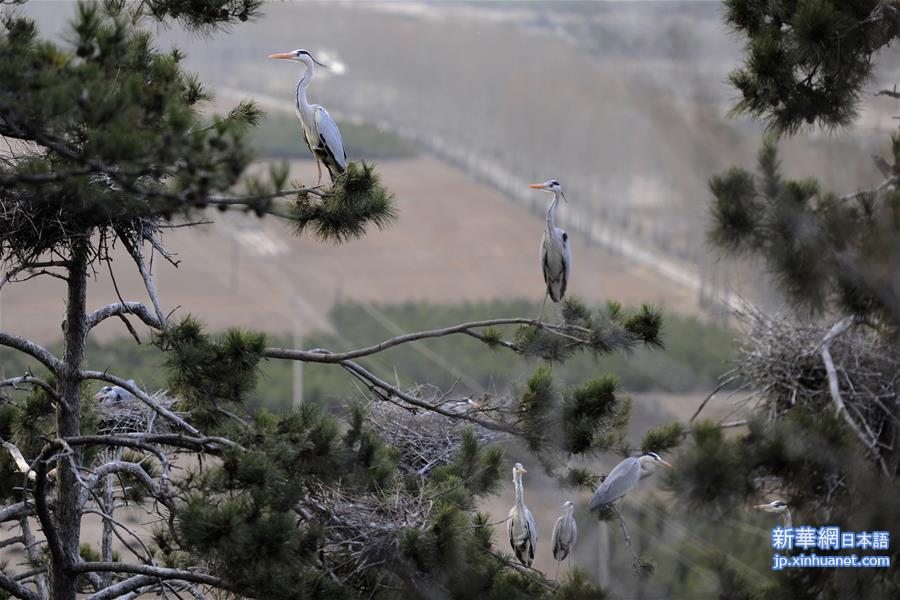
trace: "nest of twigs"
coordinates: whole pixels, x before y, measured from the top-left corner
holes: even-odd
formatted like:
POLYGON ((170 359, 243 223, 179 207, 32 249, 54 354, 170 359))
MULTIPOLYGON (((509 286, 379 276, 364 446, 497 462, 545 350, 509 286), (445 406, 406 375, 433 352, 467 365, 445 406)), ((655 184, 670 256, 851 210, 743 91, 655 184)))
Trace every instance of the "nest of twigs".
MULTIPOLYGON (((100 418, 97 434, 106 435, 129 433, 168 433, 173 431, 171 422, 161 416, 152 408, 138 399, 134 398, 110 403, 100 404, 96 407, 100 418)), ((170 410, 175 406, 177 399, 168 395, 167 390, 159 390, 149 396, 160 407, 170 410)), ((185 414, 175 412, 181 416, 185 414)))
MULTIPOLYGON (((397 468, 402 476, 415 475, 425 478, 434 468, 449 464, 461 444, 463 431, 470 427, 480 445, 486 445, 494 442, 501 434, 471 424, 461 419, 457 419, 426 410, 411 411, 391 403, 378 401, 371 403, 367 409, 369 423, 385 442, 400 452, 397 468)), ((479 409, 463 409, 470 410, 475 414, 479 409)))
POLYGON ((367 569, 392 560, 398 553, 403 531, 410 528, 423 529, 429 526, 432 515, 433 503, 423 492, 415 495, 410 494, 400 487, 381 494, 352 495, 341 489, 317 482, 311 485, 311 491, 304 500, 299 510, 306 520, 314 520, 324 525, 328 531, 323 549, 327 555, 345 557, 343 565, 350 566, 350 572, 360 573, 367 569))
MULTIPOLYGON (((825 338, 832 326, 830 322, 798 323, 791 319, 772 318, 759 312, 745 312, 738 315, 747 333, 738 349, 737 372, 755 391, 754 396, 768 412, 770 419, 775 419, 796 406, 804 406, 813 410, 835 410, 835 402, 829 386, 829 379, 822 353, 825 338)), ((841 399, 849 416, 868 440, 867 445, 883 457, 893 454, 900 436, 900 351, 870 326, 858 324, 831 340, 828 347, 834 364, 841 399)))

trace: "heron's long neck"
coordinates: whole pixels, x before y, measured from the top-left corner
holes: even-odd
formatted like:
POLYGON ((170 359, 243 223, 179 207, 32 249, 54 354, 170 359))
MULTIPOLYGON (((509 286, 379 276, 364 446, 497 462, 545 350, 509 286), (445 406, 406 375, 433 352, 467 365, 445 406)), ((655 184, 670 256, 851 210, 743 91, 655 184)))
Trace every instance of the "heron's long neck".
POLYGON ((306 90, 315 73, 315 66, 309 62, 304 62, 306 68, 302 76, 298 82, 296 90, 296 104, 298 111, 301 110, 308 109, 310 106, 306 96, 306 90))
POLYGON ((556 212, 559 202, 560 194, 557 190, 554 194, 554 199, 550 206, 548 210, 547 217, 547 223, 548 231, 552 234, 556 226, 556 212))
POLYGON ((787 530, 788 529, 792 528, 792 517, 791 513, 789 509, 785 509, 782 515, 784 526, 787 530))
POLYGON ((516 495, 516 504, 519 509, 522 509, 524 506, 524 493, 521 475, 519 475, 514 478, 515 489, 516 495))

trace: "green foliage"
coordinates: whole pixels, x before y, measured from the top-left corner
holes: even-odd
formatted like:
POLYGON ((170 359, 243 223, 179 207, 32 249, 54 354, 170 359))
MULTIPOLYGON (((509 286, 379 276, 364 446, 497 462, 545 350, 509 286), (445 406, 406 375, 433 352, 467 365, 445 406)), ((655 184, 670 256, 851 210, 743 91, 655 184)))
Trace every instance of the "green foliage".
POLYGON ((155 222, 189 210, 210 193, 232 187, 250 159, 242 145, 247 123, 253 121, 250 106, 208 128, 199 127, 198 106, 210 97, 195 78, 181 69, 182 56, 178 51, 162 52, 153 46, 151 34, 139 27, 148 12, 177 17, 190 25, 222 23, 242 14, 252 16, 258 3, 254 1, 220 0, 186 3, 171 0, 146 3, 80 3, 64 48, 38 40, 35 24, 25 17, 10 13, 4 17, 0 29, 0 78, 5 93, 0 94, 0 135, 31 143, 38 151, 25 151, 0 167, 0 189, 6 208, 0 221, 0 259, 26 261, 50 250, 63 251, 74 238, 97 229, 129 238, 128 231, 143 221, 155 222))
POLYGON ((579 569, 575 569, 571 571, 557 591, 554 597, 560 600, 604 600, 610 596, 603 590, 594 586, 583 571, 579 569))
POLYGON ((654 452, 659 453, 668 451, 680 445, 685 434, 685 426, 678 421, 650 429, 645 434, 641 443, 641 449, 646 452, 654 452))
POLYGON ((172 390, 181 395, 191 407, 208 412, 214 412, 220 402, 239 404, 244 402, 249 391, 255 387, 258 365, 266 344, 265 334, 246 332, 234 329, 228 331, 218 339, 214 339, 204 332, 202 324, 190 315, 164 331, 155 335, 154 344, 167 355, 164 364, 170 375, 169 384, 172 390))
POLYGON ((711 241, 729 254, 746 254, 761 258, 779 286, 794 303, 807 309, 821 311, 832 308, 884 322, 895 328, 900 321, 900 299, 894 291, 897 277, 894 266, 900 258, 896 241, 900 238, 900 221, 894 217, 900 206, 900 192, 887 190, 877 201, 872 194, 862 193, 843 199, 823 192, 815 180, 788 180, 782 177, 774 141, 768 139, 759 153, 759 176, 755 177, 739 169, 733 169, 711 181, 713 195, 711 241))
POLYGON ((727 24, 747 39, 744 65, 730 74, 730 81, 743 95, 734 111, 766 120, 773 130, 793 132, 805 125, 843 126, 849 124, 857 114, 860 95, 871 74, 875 55, 895 40, 900 32, 895 16, 898 7, 896 3, 876 0, 859 0, 851 2, 834 2, 830 0, 808 0, 789 2, 771 2, 764 0, 725 0, 725 19, 727 24))
MULTIPOLYGON (((617 303, 592 311, 578 298, 570 297, 563 301, 562 314, 565 324, 571 328, 578 328, 573 333, 586 340, 591 350, 598 355, 630 350, 641 343, 648 347, 661 347, 661 314, 647 304, 632 314, 625 313, 617 303)), ((526 325, 519 328, 514 339, 526 355, 538 357, 548 361, 562 362, 567 360, 584 347, 570 339, 540 327, 526 325)))
POLYGON ((319 240, 339 242, 361 237, 366 231, 369 223, 383 229, 396 219, 393 195, 381 185, 379 178, 372 166, 364 162, 349 162, 346 172, 339 176, 332 186, 325 191, 325 196, 319 199, 308 194, 299 198, 293 208, 292 216, 298 236, 310 229, 319 240))

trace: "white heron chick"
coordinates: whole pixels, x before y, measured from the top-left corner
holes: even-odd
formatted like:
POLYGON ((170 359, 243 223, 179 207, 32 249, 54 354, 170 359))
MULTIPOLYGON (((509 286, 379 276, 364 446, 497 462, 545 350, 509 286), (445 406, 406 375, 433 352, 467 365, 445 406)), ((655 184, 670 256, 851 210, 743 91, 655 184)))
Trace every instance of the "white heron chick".
POLYGON ((613 503, 622 498, 634 488, 640 480, 652 475, 659 464, 667 468, 673 468, 671 464, 667 462, 654 452, 646 452, 639 457, 629 457, 620 462, 607 476, 597 489, 588 504, 588 508, 592 511, 613 503))
POLYGON ((270 54, 269 59, 281 59, 304 63, 305 69, 297 84, 295 96, 295 111, 300 122, 304 138, 316 161, 318 176, 317 184, 321 182, 321 165, 324 164, 332 181, 346 170, 347 159, 341 135, 336 123, 323 106, 312 104, 307 101, 306 91, 315 74, 315 65, 325 68, 323 64, 315 60, 309 52, 303 49, 298 49, 291 52, 270 54))
POLYGON ((787 503, 779 499, 777 499, 769 503, 757 505, 753 508, 769 512, 779 514, 781 514, 785 529, 786 528, 792 528, 792 516, 787 503))
POLYGON ((564 230, 556 226, 556 213, 561 195, 565 199, 560 183, 556 180, 552 179, 540 184, 530 184, 530 188, 543 190, 555 195, 548 209, 547 216, 547 228, 543 235, 540 254, 542 271, 547 290, 542 305, 538 319, 540 321, 548 295, 553 302, 558 303, 563 299, 571 276, 572 256, 568 235, 564 230))
POLYGON ((530 567, 534 559, 535 552, 538 535, 537 525, 532 514, 525 504, 522 475, 528 471, 519 463, 515 463, 512 470, 515 488, 516 500, 514 507, 509 511, 507 526, 510 544, 518 560, 526 567, 530 567))
MULTIPOLYGON (((134 395, 127 390, 119 386, 103 386, 100 390, 94 397, 95 399, 100 400, 102 404, 111 404, 135 399, 134 395)), ((132 386, 136 385, 134 380, 128 380, 127 383, 132 386)))
POLYGON ((573 515, 574 505, 572 501, 567 500, 563 505, 564 512, 556 521, 552 532, 551 541, 553 556, 557 563, 556 580, 558 578, 560 563, 568 557, 574 546, 577 538, 577 526, 573 515))

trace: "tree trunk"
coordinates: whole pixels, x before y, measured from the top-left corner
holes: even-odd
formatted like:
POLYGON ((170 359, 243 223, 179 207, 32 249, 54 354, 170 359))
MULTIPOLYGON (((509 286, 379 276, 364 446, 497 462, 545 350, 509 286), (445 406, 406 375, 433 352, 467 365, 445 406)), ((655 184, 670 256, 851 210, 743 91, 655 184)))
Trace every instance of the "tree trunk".
MULTIPOLYGON (((80 370, 83 359, 87 331, 86 308, 87 265, 89 248, 87 239, 79 239, 73 243, 68 273, 68 288, 65 320, 63 324, 64 344, 64 357, 62 370, 57 375, 61 403, 58 408, 57 419, 58 436, 62 438, 80 435, 80 370)), ((81 518, 80 509, 81 490, 71 466, 72 465, 58 464, 55 510, 55 522, 65 564, 58 564, 51 560, 50 578, 51 598, 55 600, 76 600, 75 576, 67 572, 68 567, 78 562, 81 518)), ((80 448, 73 448, 75 465, 82 466, 82 453, 80 448)))

